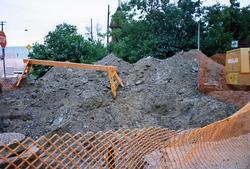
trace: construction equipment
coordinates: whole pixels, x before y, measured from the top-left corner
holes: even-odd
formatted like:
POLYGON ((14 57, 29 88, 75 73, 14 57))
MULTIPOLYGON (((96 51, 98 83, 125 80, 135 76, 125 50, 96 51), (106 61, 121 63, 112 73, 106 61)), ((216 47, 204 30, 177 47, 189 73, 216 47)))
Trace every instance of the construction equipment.
POLYGON ((226 52, 226 79, 228 84, 235 85, 250 85, 250 48, 241 48, 232 50, 226 52))
POLYGON ((119 85, 121 85, 123 88, 124 86, 122 79, 119 76, 117 72, 118 72, 116 67, 115 66, 111 66, 95 65, 78 63, 66 62, 53 61, 45 60, 28 59, 24 59, 23 62, 26 64, 22 73, 16 85, 17 86, 19 86, 22 80, 26 78, 28 75, 31 69, 32 65, 39 65, 50 66, 59 67, 70 68, 81 69, 90 70, 103 71, 108 73, 108 78, 109 78, 112 96, 115 98, 116 96, 116 91, 119 85))

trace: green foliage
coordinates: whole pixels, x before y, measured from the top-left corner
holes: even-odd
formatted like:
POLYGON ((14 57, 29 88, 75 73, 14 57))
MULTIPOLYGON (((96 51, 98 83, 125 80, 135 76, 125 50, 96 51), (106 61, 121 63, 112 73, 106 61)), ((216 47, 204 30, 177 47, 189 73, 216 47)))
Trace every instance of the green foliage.
POLYGON ((150 55, 159 58, 163 59, 171 56, 178 51, 183 50, 187 50, 195 47, 196 24, 192 17, 196 10, 197 4, 192 2, 191 0, 179 1, 178 6, 171 4, 166 0, 145 1, 137 0, 131 0, 129 4, 124 5, 125 7, 120 10, 119 13, 123 12, 124 15, 129 13, 127 10, 137 9, 140 14, 136 17, 140 19, 132 19, 128 15, 123 18, 119 17, 115 14, 112 19, 116 20, 116 22, 123 23, 119 29, 113 29, 111 35, 114 40, 112 46, 113 51, 120 57, 127 61, 131 62, 135 62, 143 57, 150 55), (126 20, 127 18, 127 22, 120 20, 126 20))
POLYGON ((229 7, 218 4, 208 7, 203 7, 200 1, 184 0, 179 0, 177 4, 173 4, 169 3, 169 0, 131 0, 127 3, 123 4, 122 8, 113 15, 112 19, 119 26, 112 30, 111 34, 112 38, 111 50, 126 61, 135 62, 140 59, 149 55, 158 58, 166 58, 171 56, 177 52, 183 50, 188 50, 197 48, 197 30, 198 24, 195 18, 200 17, 201 33, 201 50, 209 56, 216 53, 221 53, 230 49, 231 40, 236 40, 249 39, 250 33, 250 14, 249 7, 241 8, 236 0, 232 0, 229 7))
POLYGON ((82 47, 84 47, 82 52, 83 52, 81 59, 80 57, 80 62, 83 63, 87 63, 89 64, 97 61, 103 58, 106 54, 107 49, 104 46, 100 41, 84 41, 84 46, 82 47))
POLYGON ((248 37, 250 34, 250 12, 249 7, 239 8, 239 4, 234 0, 230 1, 232 3, 230 7, 224 6, 217 4, 213 6, 205 8, 206 12, 204 16, 204 21, 207 25, 202 33, 202 49, 206 54, 210 56, 215 53, 223 53, 226 51, 231 49, 231 40, 245 40, 249 42, 248 37))
POLYGON ((135 62, 140 59, 146 54, 148 53, 152 53, 152 44, 148 44, 153 41, 149 40, 151 36, 148 32, 148 28, 144 22, 145 21, 133 21, 132 23, 125 25, 123 25, 122 29, 120 29, 116 30, 112 37, 116 36, 118 40, 117 42, 112 44, 112 46, 113 52, 126 61, 131 62, 135 62))
MULTIPOLYGON (((64 23, 64 24, 57 25, 55 30, 48 33, 49 34, 45 37, 44 44, 40 44, 36 43, 33 47, 33 51, 28 56, 33 59, 49 60, 60 61, 67 61, 80 63, 91 63, 96 61, 100 59, 106 55, 106 49, 100 41, 93 41, 85 40, 82 35, 77 32, 76 26, 70 25, 64 23)), ((39 77, 43 75, 50 68, 41 66, 33 66, 32 73, 35 77, 39 77)))

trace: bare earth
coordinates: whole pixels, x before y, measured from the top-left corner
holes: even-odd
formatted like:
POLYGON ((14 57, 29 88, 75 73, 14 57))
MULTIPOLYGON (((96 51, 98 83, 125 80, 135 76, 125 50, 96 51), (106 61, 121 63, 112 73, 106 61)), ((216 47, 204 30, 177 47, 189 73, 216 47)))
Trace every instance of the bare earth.
POLYGON ((163 127, 177 130, 204 126, 213 122, 227 117, 236 111, 238 108, 232 105, 221 102, 212 97, 199 92, 197 86, 198 68, 197 53, 196 49, 191 51, 177 54, 169 59, 161 60, 149 57, 141 60, 134 64, 129 64, 110 54, 96 64, 109 65, 116 65, 125 84, 125 88, 119 88, 115 101, 111 96, 107 74, 103 72, 90 71, 59 68, 53 68, 45 75, 37 81, 27 80, 20 89, 0 94, 0 112, 1 120, 0 132, 18 132, 36 138, 42 135, 50 133, 56 133, 96 131, 123 128, 163 127))

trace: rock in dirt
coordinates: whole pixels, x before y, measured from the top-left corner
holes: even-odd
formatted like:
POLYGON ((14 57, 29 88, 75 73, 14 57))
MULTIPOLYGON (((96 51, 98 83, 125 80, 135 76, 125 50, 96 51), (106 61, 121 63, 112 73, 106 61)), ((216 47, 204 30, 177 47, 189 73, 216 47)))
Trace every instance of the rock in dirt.
POLYGON ((0 136, 0 147, 1 149, 3 145, 7 145, 10 146, 16 143, 16 142, 20 142, 25 139, 25 136, 23 134, 19 133, 1 133, 0 136))

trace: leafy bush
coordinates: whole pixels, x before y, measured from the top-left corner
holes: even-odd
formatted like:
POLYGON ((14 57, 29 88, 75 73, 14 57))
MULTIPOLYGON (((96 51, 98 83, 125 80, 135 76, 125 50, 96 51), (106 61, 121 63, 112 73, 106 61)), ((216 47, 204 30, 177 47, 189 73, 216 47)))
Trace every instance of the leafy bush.
MULTIPOLYGON (((29 56, 32 59, 50 60, 59 61, 67 61, 81 63, 92 63, 102 58, 106 55, 106 49, 103 44, 99 41, 93 41, 85 40, 83 36, 78 33, 76 26, 70 25, 65 23, 63 24, 57 25, 55 30, 48 33, 49 34, 45 37, 44 44, 37 44, 39 43, 34 44, 33 49, 29 56)), ((39 77, 48 71, 49 67, 39 66, 41 65, 37 65, 33 67, 31 72, 35 77, 39 77)))

